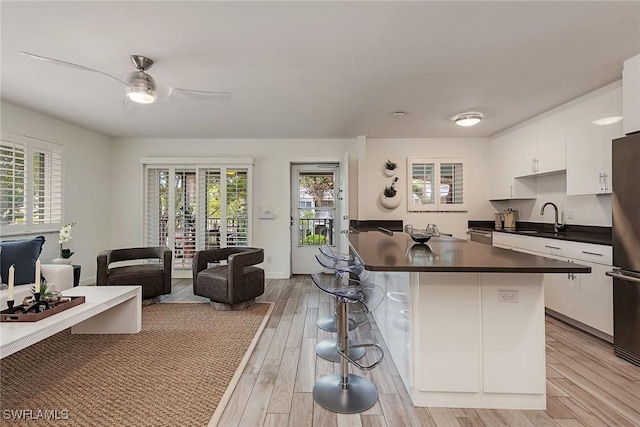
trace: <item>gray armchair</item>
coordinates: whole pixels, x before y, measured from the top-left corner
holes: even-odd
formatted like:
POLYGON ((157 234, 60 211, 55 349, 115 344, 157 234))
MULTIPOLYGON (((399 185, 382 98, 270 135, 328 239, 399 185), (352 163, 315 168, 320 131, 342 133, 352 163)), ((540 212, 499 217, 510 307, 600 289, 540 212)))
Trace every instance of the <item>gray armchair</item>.
POLYGON ((264 261, 264 249, 245 247, 229 247, 225 248, 213 249, 196 252, 193 264, 193 289, 195 295, 206 297, 210 299, 215 309, 228 310, 241 309, 252 305, 256 298, 264 293, 265 274, 263 269, 253 266, 264 261), (217 265, 209 268, 208 264, 226 260, 228 265, 217 265))
POLYGON ((107 250, 100 253, 97 258, 97 275, 96 286, 133 285, 140 285, 142 289, 142 299, 148 299, 171 293, 172 267, 172 251, 166 247, 142 247, 138 248, 131 248, 107 250), (113 262, 140 260, 140 263, 134 265, 110 266, 113 262), (141 262, 148 260, 156 260, 159 262, 141 262))

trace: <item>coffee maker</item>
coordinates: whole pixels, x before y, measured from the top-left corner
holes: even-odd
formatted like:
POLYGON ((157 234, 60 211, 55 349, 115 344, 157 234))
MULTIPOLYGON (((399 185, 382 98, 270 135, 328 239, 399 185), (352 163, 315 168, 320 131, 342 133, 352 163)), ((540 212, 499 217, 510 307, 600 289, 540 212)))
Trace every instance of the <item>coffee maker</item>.
POLYGON ((508 231, 514 231, 516 228, 516 220, 518 212, 517 210, 513 210, 512 208, 509 208, 503 211, 503 213, 504 229, 508 231))

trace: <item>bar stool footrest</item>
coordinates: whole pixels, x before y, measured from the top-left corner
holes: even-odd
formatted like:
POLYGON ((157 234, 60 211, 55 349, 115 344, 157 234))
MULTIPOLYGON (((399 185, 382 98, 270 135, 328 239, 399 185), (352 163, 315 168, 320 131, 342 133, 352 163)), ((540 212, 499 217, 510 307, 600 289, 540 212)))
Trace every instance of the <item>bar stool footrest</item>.
MULTIPOLYGON (((322 341, 316 345, 316 355, 327 361, 338 363, 341 361, 342 356, 338 353, 337 344, 337 338, 330 338, 322 341)), ((365 348, 357 348, 358 343, 349 339, 348 341, 349 350, 348 353, 350 359, 358 360, 365 356, 365 348)))

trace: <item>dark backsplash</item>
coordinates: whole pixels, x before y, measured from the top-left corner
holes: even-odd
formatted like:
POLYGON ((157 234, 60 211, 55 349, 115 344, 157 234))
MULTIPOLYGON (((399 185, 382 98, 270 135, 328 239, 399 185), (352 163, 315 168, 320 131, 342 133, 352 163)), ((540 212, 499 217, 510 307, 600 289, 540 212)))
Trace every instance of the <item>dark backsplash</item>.
POLYGON ((380 227, 385 228, 392 231, 396 231, 400 232, 403 231, 403 220, 350 220, 350 227, 358 231, 362 232, 376 230, 380 227))

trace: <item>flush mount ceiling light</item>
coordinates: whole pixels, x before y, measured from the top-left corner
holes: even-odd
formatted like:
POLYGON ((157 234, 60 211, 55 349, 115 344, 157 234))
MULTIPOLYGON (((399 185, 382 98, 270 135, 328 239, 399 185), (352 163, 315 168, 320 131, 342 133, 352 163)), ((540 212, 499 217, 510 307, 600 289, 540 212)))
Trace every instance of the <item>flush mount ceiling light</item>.
POLYGON ((468 112, 466 113, 460 114, 453 118, 453 120, 457 125, 466 127, 476 125, 481 121, 483 116, 482 113, 476 112, 468 112))
POLYGON ((619 122, 624 118, 620 116, 609 116, 611 117, 606 117, 599 119, 593 121, 594 124, 602 126, 607 125, 613 124, 619 122))
POLYGON ((407 114, 405 112, 401 111, 397 111, 392 113, 392 117, 403 117, 407 114))

